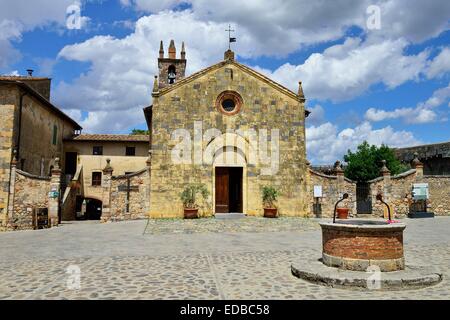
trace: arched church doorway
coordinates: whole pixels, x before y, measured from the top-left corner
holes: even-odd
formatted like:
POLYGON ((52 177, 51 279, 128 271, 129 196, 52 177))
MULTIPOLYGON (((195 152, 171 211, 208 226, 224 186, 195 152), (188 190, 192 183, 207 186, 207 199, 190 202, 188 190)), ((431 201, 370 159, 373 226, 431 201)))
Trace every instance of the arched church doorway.
POLYGON ((204 157, 207 163, 212 163, 212 173, 213 181, 212 185, 213 193, 213 207, 216 213, 245 213, 248 208, 248 187, 247 166, 249 155, 255 154, 253 148, 245 138, 235 133, 227 133, 216 137, 210 142, 205 150, 204 157))

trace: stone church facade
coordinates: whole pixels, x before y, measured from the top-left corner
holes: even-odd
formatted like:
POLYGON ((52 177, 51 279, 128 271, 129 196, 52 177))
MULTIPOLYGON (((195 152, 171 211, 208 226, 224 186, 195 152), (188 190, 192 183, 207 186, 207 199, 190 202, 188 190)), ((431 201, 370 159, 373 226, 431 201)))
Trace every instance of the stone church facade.
MULTIPOLYGON (((275 186, 281 193, 278 203, 279 213, 286 216, 305 216, 308 210, 306 173, 307 169, 305 142, 305 98, 300 84, 299 93, 295 93, 235 60, 233 51, 226 51, 224 60, 186 78, 178 79, 172 84, 167 84, 167 68, 160 68, 160 76, 156 78, 152 95, 154 104, 145 111, 150 122, 151 140, 151 160, 150 215, 154 217, 183 217, 183 207, 179 196, 187 184, 204 183, 211 195, 203 204, 201 211, 202 216, 210 216, 217 212, 244 212, 249 215, 263 215, 261 190, 264 185, 275 186)), ((184 63, 183 59, 173 60, 172 70, 184 63)))

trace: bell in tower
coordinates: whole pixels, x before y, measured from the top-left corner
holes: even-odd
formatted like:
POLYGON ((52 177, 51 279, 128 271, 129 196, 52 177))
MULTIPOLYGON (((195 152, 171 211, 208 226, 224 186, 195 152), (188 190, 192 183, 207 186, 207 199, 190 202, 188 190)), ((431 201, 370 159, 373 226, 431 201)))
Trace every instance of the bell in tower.
POLYGON ((160 46, 158 63, 159 73, 159 87, 163 88, 168 86, 174 84, 185 77, 186 64, 187 62, 184 42, 182 43, 182 47, 181 54, 178 60, 176 54, 176 49, 174 40, 171 40, 169 47, 168 53, 168 57, 164 57, 164 48, 163 41, 161 41, 160 46))

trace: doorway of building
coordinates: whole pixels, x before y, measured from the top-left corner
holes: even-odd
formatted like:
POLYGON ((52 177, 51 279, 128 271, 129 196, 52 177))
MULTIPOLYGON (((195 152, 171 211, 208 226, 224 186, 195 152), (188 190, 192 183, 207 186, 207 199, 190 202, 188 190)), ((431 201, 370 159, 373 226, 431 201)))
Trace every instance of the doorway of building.
POLYGON ((243 209, 242 183, 243 177, 243 167, 215 167, 215 213, 242 213, 243 209))

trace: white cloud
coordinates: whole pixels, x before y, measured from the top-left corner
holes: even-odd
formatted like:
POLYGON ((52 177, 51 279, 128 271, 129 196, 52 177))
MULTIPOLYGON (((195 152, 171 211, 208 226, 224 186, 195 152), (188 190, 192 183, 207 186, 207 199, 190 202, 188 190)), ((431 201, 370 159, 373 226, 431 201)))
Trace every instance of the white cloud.
POLYGON ((423 51, 416 55, 404 55, 404 49, 409 43, 403 39, 375 42, 370 38, 365 41, 358 38, 348 38, 343 44, 335 45, 328 48, 322 53, 313 53, 303 64, 295 66, 288 63, 280 67, 272 73, 266 70, 266 74, 295 91, 299 79, 303 81, 305 94, 308 99, 340 101, 348 100, 360 95, 370 88, 370 86, 379 83, 384 83, 388 88, 392 89, 409 80, 418 80, 421 73, 427 66, 428 51, 423 51))
POLYGON ((25 30, 31 30, 37 26, 43 26, 50 23, 56 22, 61 24, 65 22, 66 11, 67 7, 75 2, 74 0, 60 0, 56 1, 52 0, 35 0, 31 1, 27 0, 16 0, 12 1, 0 1, 0 21, 5 20, 11 20, 22 25, 25 30))
POLYGON ((20 59, 21 55, 19 51, 14 48, 11 41, 20 41, 21 38, 22 26, 16 22, 11 20, 0 20, 0 68, 7 68, 11 64, 19 59, 20 59))
POLYGON ((6 75, 11 76, 20 76, 20 74, 17 70, 13 70, 15 71, 12 71, 6 74, 6 75))
MULTIPOLYGON (((15 0, 11 1, 1 0, 0 5, 0 68, 6 69, 9 66, 21 58, 21 54, 18 50, 14 48, 14 43, 20 41, 24 32, 27 32, 39 27, 46 27, 53 25, 64 28, 66 19, 66 11, 69 6, 75 3, 79 4, 94 0, 85 0, 81 2, 76 0, 35 0, 31 1, 27 0, 15 0)), ((89 22, 89 17, 81 16, 82 28, 89 22)))
POLYGON ((385 144, 391 147, 399 147, 417 144, 419 141, 415 138, 411 132, 405 131, 396 131, 390 126, 378 129, 373 129, 372 125, 368 122, 364 122, 360 125, 354 128, 346 128, 340 131, 338 130, 337 126, 328 122, 318 126, 312 126, 306 129, 306 138, 308 158, 313 164, 331 164, 338 159, 342 159, 349 149, 354 151, 361 142, 367 141, 371 144, 378 145, 385 144))
POLYGON ((318 104, 313 107, 308 107, 307 110, 311 112, 311 113, 307 120, 308 124, 313 125, 317 125, 323 123, 325 119, 325 111, 323 107, 320 105, 318 104))
POLYGON ((427 72, 427 76, 428 78, 432 78, 439 77, 446 73, 450 71, 450 47, 446 47, 441 50, 441 51, 431 62, 428 68, 427 72))
POLYGON ((144 123, 142 108, 151 104, 151 93, 153 82, 153 76, 158 74, 157 61, 160 39, 165 41, 166 55, 169 40, 174 38, 179 52, 181 48, 181 41, 185 40, 188 61, 187 72, 191 73, 223 59, 224 46, 223 35, 226 25, 197 21, 190 11, 176 12, 167 11, 139 19, 136 23, 136 27, 133 33, 123 39, 119 39, 109 36, 96 36, 82 43, 67 46, 60 51, 59 58, 87 62, 91 63, 90 71, 81 75, 70 84, 63 82, 57 85, 54 96, 57 103, 67 109, 81 108, 91 113, 87 116, 93 118, 87 122, 90 128, 103 132, 124 131, 132 124, 125 122, 119 110, 123 113, 128 113, 131 109, 135 124, 144 123), (95 118, 90 115, 95 111, 95 118), (111 116, 117 116, 114 121, 111 116), (103 116, 106 121, 100 121, 103 116))
POLYGON ((148 0, 121 0, 122 4, 133 5, 139 10, 154 12, 165 9, 172 9, 180 3, 190 3, 197 20, 227 23, 231 22, 235 25, 238 37, 256 38, 254 52, 260 54, 286 54, 298 49, 301 45, 314 44, 341 38, 350 26, 357 26, 365 31, 386 39, 404 38, 413 42, 419 42, 438 35, 449 28, 450 4, 448 0, 435 0, 431 1, 415 0, 336 0, 332 1, 322 0, 277 0, 267 1, 249 0, 245 1, 239 0, 185 0, 164 0, 160 1, 148 0), (366 10, 371 5, 378 5, 381 10, 381 30, 372 31, 367 29, 366 24, 368 17, 366 10))
POLYGON ((368 109, 365 114, 365 119, 374 122, 392 119, 402 119, 407 123, 416 124, 420 124, 433 122, 439 120, 438 114, 433 109, 442 105, 447 104, 450 98, 450 83, 447 87, 436 90, 429 99, 424 102, 419 102, 415 108, 399 108, 389 111, 373 108, 368 109))
POLYGON ((152 1, 144 0, 120 0, 120 3, 125 6, 135 6, 137 10, 155 13, 166 9, 171 9, 178 5, 182 3, 186 3, 188 1, 178 0, 150 0, 152 1))

